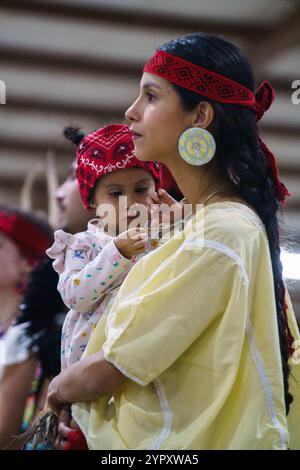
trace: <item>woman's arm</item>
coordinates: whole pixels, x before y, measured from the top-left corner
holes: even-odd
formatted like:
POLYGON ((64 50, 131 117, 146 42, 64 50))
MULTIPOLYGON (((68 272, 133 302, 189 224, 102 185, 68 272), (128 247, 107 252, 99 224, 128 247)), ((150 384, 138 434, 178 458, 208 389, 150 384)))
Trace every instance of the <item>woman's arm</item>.
POLYGON ((71 367, 64 371, 54 378, 50 384, 46 401, 45 410, 50 409, 60 411, 65 404, 76 402, 92 401, 102 396, 110 395, 117 391, 121 386, 126 377, 120 371, 104 358, 103 350, 93 355, 86 357, 75 363, 71 367))
POLYGON ((6 445, 12 439, 12 435, 17 434, 20 432, 25 405, 31 387, 38 361, 36 355, 31 355, 27 360, 21 363, 6 366, 0 382, 0 449, 6 445))

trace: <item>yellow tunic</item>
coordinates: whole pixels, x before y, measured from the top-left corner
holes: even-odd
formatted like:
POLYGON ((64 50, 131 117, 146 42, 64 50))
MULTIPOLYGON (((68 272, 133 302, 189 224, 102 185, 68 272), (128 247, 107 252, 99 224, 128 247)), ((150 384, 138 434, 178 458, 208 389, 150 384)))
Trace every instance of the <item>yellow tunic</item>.
MULTIPOLYGON (((173 238, 139 261, 126 278, 106 318, 102 317, 92 336, 86 354, 92 354, 103 348, 107 359, 128 377, 120 391, 112 398, 108 397, 92 402, 73 405, 73 414, 83 431, 91 449, 273 449, 300 448, 300 353, 291 363, 294 379, 290 380, 294 400, 287 421, 284 402, 283 385, 272 272, 268 243, 263 225, 254 212, 242 203, 224 202, 209 205, 203 209, 187 224, 181 235, 173 238)), ((291 305, 289 304, 290 326, 297 341, 299 335, 291 305)))

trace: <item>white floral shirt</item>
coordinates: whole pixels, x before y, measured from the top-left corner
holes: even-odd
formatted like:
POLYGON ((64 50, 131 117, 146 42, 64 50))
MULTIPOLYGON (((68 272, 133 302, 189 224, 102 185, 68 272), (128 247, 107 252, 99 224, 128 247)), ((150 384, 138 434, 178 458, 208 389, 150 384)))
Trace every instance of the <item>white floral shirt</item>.
MULTIPOLYGON (((66 317, 62 331, 61 357, 62 369, 68 368, 72 364, 80 359, 85 349, 93 330, 96 326, 100 317, 112 301, 123 281, 133 265, 142 257, 144 253, 132 259, 127 259, 118 251, 113 238, 104 232, 99 226, 99 219, 89 221, 87 231, 73 235, 60 230, 55 232, 55 241, 51 248, 47 250, 48 257, 54 259, 53 267, 59 274, 58 289, 64 302, 70 309, 66 317)), ((150 243, 145 253, 152 249, 150 243)))

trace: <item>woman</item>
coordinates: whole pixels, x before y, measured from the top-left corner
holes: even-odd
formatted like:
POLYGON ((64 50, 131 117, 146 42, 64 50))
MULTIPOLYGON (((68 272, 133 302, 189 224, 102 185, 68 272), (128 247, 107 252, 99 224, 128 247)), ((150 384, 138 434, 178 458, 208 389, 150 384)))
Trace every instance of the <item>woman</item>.
POLYGON ((44 220, 37 216, 19 209, 0 205, 0 258, 1 262, 0 277, 0 331, 2 347, 4 354, 0 376, 0 448, 11 438, 11 434, 18 432, 21 424, 25 403, 37 365, 37 360, 30 360, 27 353, 29 339, 22 334, 23 327, 13 325, 20 312, 19 308, 26 292, 31 274, 49 246, 53 238, 53 232, 51 228, 44 220), (17 371, 22 362, 22 376, 20 381, 17 375, 17 371), (24 341, 19 341, 21 336, 24 341))
MULTIPOLYGON (((2 338, 6 353, 3 375, 0 381, 0 449, 12 441, 12 436, 27 428, 31 420, 44 406, 47 391, 50 380, 61 371, 60 362, 60 348, 61 330, 66 312, 66 308, 57 290, 58 277, 52 267, 52 261, 44 253, 51 243, 53 238, 52 230, 46 223, 35 216, 25 214, 21 211, 17 210, 23 217, 30 217, 32 221, 47 227, 50 236, 46 244, 42 245, 38 255, 42 257, 32 272, 30 264, 28 283, 24 283, 24 277, 22 271, 22 282, 14 280, 9 291, 9 298, 14 301, 14 306, 10 311, 13 316, 9 323, 18 315, 16 322, 2 338)), ((82 206, 78 189, 76 175, 76 161, 71 165, 66 179, 58 189, 55 194, 59 212, 59 226, 73 233, 85 229, 87 222, 94 214, 88 213, 82 206)), ((2 262, 1 271, 7 283, 10 270, 17 269, 17 261, 11 259, 4 263, 9 255, 7 245, 2 245, 0 257, 2 262)), ((40 234, 27 237, 33 249, 37 250, 39 246, 38 241, 40 234)), ((0 238, 1 236, 1 215, 7 215, 7 208, 1 207, 0 218, 0 238)), ((19 448, 22 443, 14 441, 9 448, 19 448)), ((13 243, 13 233, 9 239, 6 235, 5 243, 13 243)), ((19 243, 23 239, 19 233, 19 243)), ((5 312, 2 306, 1 315, 5 312)))
POLYGON ((35 265, 53 239, 53 232, 49 225, 39 217, 16 208, 12 208, 0 205, 0 256, 1 260, 0 283, 1 323, 1 335, 3 336, 15 319, 18 312, 18 308, 21 298, 25 291, 29 275, 35 265))
MULTIPOLYGON (((283 281, 276 213, 288 194, 278 175, 275 159, 257 135, 257 123, 274 98, 271 86, 265 82, 254 96, 254 77, 248 61, 237 47, 220 38, 202 33, 176 39, 161 47, 145 66, 139 97, 125 113, 133 135, 137 157, 143 160, 159 160, 169 168, 186 200, 193 205, 195 217, 184 227, 181 238, 175 237, 139 262, 127 277, 106 320, 101 319, 88 345, 86 357, 54 379, 49 388, 47 406, 58 411, 65 403, 84 402, 73 406, 72 413, 85 435, 90 449, 283 449, 300 447, 299 423, 299 370, 293 346, 299 335, 291 305, 283 281)), ((69 430, 61 424, 61 436, 66 436, 69 430)))

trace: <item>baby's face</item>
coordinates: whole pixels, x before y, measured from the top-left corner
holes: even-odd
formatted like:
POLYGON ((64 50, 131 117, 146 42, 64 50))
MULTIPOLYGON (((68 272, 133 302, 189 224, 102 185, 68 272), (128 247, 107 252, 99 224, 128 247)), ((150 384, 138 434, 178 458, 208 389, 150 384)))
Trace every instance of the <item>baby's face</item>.
POLYGON ((148 171, 137 168, 132 168, 105 175, 96 186, 94 194, 94 203, 97 208, 97 214, 102 220, 104 224, 112 235, 116 235, 134 226, 142 226, 147 224, 148 220, 148 216, 151 204, 154 204, 153 196, 155 195, 155 182, 152 176, 148 171))

